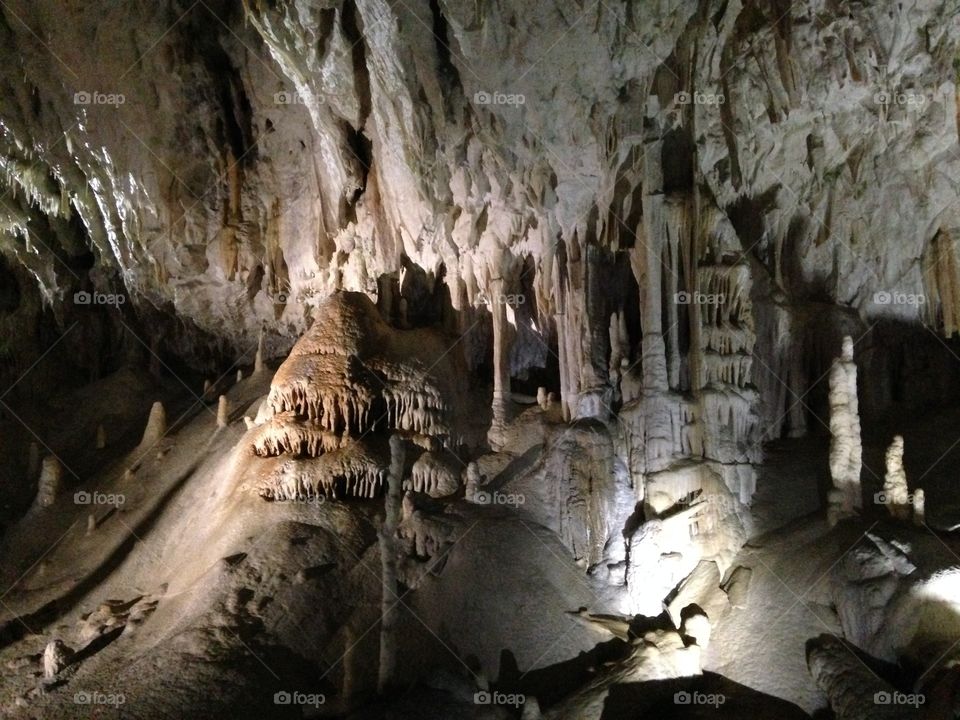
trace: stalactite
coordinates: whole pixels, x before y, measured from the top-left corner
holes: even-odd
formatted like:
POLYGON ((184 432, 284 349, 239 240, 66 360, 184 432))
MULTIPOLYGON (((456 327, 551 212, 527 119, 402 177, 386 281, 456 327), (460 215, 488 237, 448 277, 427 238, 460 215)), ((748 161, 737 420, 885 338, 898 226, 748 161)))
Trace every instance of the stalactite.
POLYGON ((453 454, 428 451, 422 454, 413 465, 409 482, 410 489, 435 497, 443 497, 451 495, 457 492, 460 485, 461 463, 453 454))

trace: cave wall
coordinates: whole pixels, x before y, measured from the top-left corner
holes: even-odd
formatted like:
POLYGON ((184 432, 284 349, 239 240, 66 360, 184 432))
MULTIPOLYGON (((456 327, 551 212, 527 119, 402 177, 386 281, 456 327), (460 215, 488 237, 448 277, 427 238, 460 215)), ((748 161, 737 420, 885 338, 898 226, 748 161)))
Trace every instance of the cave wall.
MULTIPOLYGON (((250 352, 263 326, 271 353, 283 353, 310 323, 311 308, 336 288, 376 293, 385 276, 410 283, 414 267, 428 295, 443 284, 458 328, 487 327, 465 344, 475 367, 487 362, 500 383, 555 362, 566 416, 603 414, 625 403, 622 375, 637 374, 634 385, 693 398, 703 417, 721 396, 760 414, 767 437, 802 431, 805 422, 786 399, 805 390, 832 334, 808 330, 819 306, 838 318, 830 327, 870 328, 877 320, 919 325, 949 337, 957 326, 957 115, 955 57, 960 20, 948 1, 869 7, 856 3, 692 2, 605 4, 351 0, 259 2, 70 3, 15 0, 3 7, 0 110, 2 253, 32 276, 42 304, 64 328, 77 290, 125 293, 128 313, 174 318, 156 340, 189 357, 212 339, 234 354, 250 352), (736 274, 737 308, 679 301, 724 286, 724 273, 736 274)), ((752 444, 759 430, 746 428, 737 442, 752 444)), ((729 447, 707 453, 729 458, 729 447)))

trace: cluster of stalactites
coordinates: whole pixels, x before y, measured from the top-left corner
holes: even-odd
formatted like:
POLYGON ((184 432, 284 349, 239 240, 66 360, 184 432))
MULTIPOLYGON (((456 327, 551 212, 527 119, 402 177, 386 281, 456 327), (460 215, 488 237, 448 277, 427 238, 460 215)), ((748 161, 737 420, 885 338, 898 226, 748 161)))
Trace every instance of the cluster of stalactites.
POLYGON ((265 499, 277 501, 308 501, 323 498, 337 499, 344 497, 375 498, 382 493, 388 472, 389 458, 380 448, 371 448, 365 441, 358 441, 342 449, 331 451, 321 457, 286 461, 260 484, 259 495, 265 499))
POLYGON ((447 422, 448 412, 447 405, 438 394, 418 389, 393 389, 384 389, 383 396, 386 407, 387 422, 390 427, 414 433, 437 437, 449 434, 450 430, 447 422))
POLYGON ((255 428, 255 434, 252 445, 254 453, 262 457, 271 457, 287 454, 299 456, 316 457, 340 448, 349 439, 329 431, 322 425, 315 421, 299 419, 295 413, 287 411, 275 415, 267 422, 255 428))
POLYGON ((752 306, 749 295, 751 284, 749 268, 745 265, 714 265, 698 267, 698 276, 704 301, 700 306, 701 319, 700 344, 703 354, 703 381, 704 385, 717 384, 726 384, 745 388, 751 383, 752 355, 756 340, 752 306))
POLYGON ((267 404, 272 414, 304 419, 329 433, 361 435, 373 429, 384 420, 387 427, 403 431, 437 437, 448 435, 450 431, 448 419, 451 410, 437 389, 431 386, 429 382, 395 381, 388 377, 383 380, 371 378, 362 382, 318 383, 308 377, 275 384, 268 397, 267 404), (370 386, 378 383, 383 387, 372 389, 370 386))
POLYGON ((308 381, 295 381, 271 388, 267 403, 275 415, 289 414, 303 418, 331 433, 363 433, 377 421, 376 397, 362 386, 356 387, 341 386, 332 390, 327 387, 314 385, 308 381))
POLYGON ((416 492, 424 493, 433 497, 444 497, 456 493, 460 486, 460 480, 462 465, 451 453, 425 452, 417 460, 412 467, 410 479, 405 483, 405 489, 411 489, 416 492))

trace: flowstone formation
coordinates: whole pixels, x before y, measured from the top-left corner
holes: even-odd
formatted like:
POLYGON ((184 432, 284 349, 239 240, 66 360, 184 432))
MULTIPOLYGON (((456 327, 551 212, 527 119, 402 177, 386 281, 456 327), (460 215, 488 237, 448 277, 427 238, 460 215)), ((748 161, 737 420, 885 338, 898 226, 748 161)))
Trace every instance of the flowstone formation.
MULTIPOLYGON (((279 501, 323 497, 374 497, 381 492, 389 465, 389 456, 385 435, 396 431, 411 441, 441 446, 458 444, 455 399, 463 394, 462 372, 457 369, 457 353, 449 351, 456 341, 433 329, 395 330, 383 320, 377 307, 362 293, 343 292, 332 295, 318 307, 313 327, 299 340, 274 376, 268 396, 261 406, 251 433, 251 451, 264 459, 258 491, 263 497, 279 501)), ((414 483, 424 491, 440 486, 449 487, 449 462, 437 460, 427 453, 415 466, 414 483)))

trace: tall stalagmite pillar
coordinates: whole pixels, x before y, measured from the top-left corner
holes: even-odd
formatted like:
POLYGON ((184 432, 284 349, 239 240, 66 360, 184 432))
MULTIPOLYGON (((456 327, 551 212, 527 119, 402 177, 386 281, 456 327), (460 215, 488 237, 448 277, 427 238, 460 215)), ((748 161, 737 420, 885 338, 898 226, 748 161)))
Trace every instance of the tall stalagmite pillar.
POLYGON ((832 524, 841 517, 853 515, 862 505, 860 478, 862 463, 862 446, 857 391, 857 369, 853 359, 853 340, 847 335, 843 340, 841 356, 833 361, 829 378, 830 429, 832 435, 830 449, 830 470, 835 490, 831 493, 828 515, 832 524))
POLYGON ((395 678, 398 653, 396 634, 398 586, 396 562, 397 558, 396 533, 400 519, 402 486, 405 461, 405 451, 403 440, 397 435, 393 435, 390 440, 391 458, 385 503, 385 520, 380 532, 380 537, 383 587, 380 644, 380 656, 378 682, 378 692, 383 693, 395 678))

